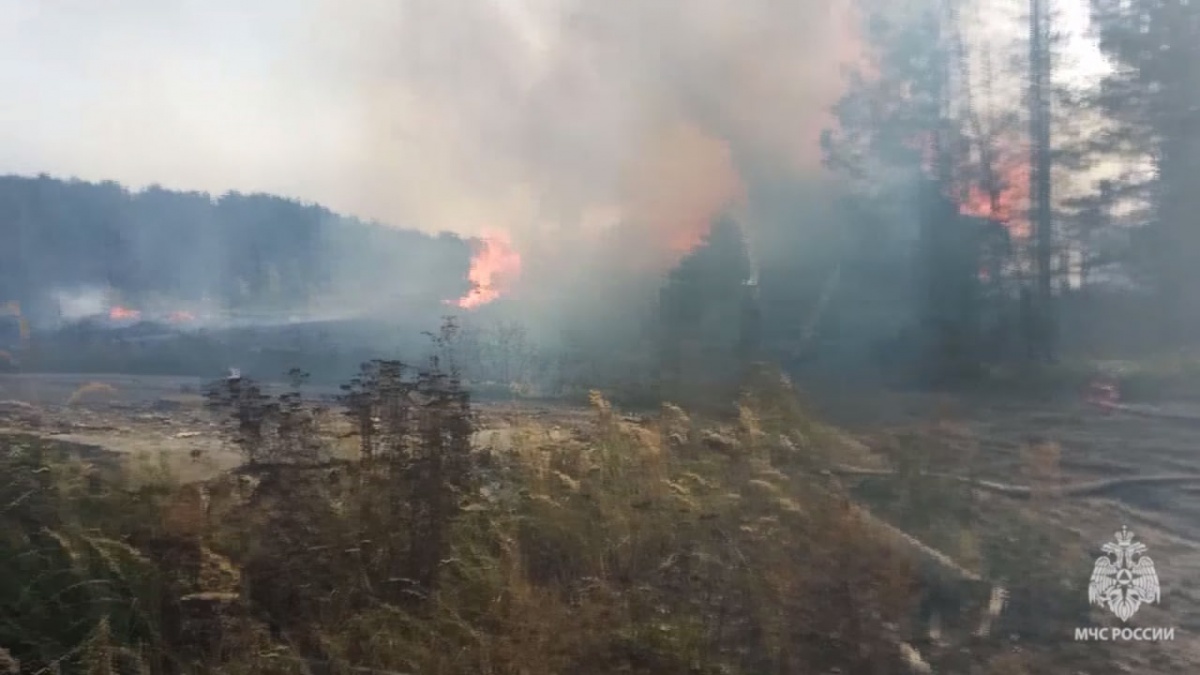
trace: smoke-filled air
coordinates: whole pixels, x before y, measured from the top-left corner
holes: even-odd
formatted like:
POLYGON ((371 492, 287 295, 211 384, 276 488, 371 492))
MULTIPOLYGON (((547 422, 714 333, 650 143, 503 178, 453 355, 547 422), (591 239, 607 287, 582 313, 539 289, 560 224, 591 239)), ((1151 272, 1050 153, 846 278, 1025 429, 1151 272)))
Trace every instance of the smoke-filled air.
POLYGON ((550 306, 608 303, 593 278, 663 272, 701 241, 717 217, 726 212, 743 214, 767 177, 815 178, 820 168, 819 135, 844 84, 839 66, 857 57, 858 45, 848 3, 802 3, 783 1, 659 3, 521 0, 509 2, 423 2, 327 3, 315 17, 321 56, 318 77, 338 77, 361 112, 358 174, 364 207, 398 222, 488 235, 515 248, 523 263, 496 279, 548 312, 550 306))
POLYGON ((0 621, 0 673, 475 675, 877 675, 1200 672, 1194 561, 1200 544, 1200 265, 1200 189, 1200 1, 1152 0, 131 0, 116 2, 0 0, 0 621))

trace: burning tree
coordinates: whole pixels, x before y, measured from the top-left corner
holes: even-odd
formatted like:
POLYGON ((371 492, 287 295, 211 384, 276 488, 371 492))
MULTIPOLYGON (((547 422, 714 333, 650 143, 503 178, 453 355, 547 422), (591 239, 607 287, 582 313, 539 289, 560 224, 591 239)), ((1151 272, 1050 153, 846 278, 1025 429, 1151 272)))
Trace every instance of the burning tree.
POLYGON ((937 381, 977 374, 985 358, 995 355, 995 345, 986 345, 989 331, 994 335, 1001 327, 986 327, 988 309, 994 310, 1004 301, 986 297, 987 289, 995 287, 999 257, 1008 250, 1008 231, 994 220, 961 215, 958 206, 941 195, 936 184, 929 184, 926 190, 920 243, 918 312, 920 331, 920 362, 937 381))
MULTIPOLYGON (((1028 162, 1020 153, 1029 146, 1020 136, 1020 109, 998 103, 994 94, 1009 82, 995 77, 991 67, 994 48, 983 36, 971 33, 972 11, 986 11, 978 2, 920 3, 914 6, 863 0, 867 38, 874 49, 870 65, 858 71, 836 109, 838 124, 822 137, 828 166, 856 183, 855 208, 870 214, 863 220, 888 222, 911 253, 915 275, 897 271, 892 285, 915 289, 905 336, 890 346, 889 351, 903 350, 941 377, 978 371, 979 364, 1006 351, 995 339, 1009 340, 1005 325, 1020 314, 1010 310, 1026 280, 1024 249, 1011 245, 1029 234, 1025 211, 1029 186, 1028 162)), ((878 238, 860 237, 863 247, 878 246, 878 238)))

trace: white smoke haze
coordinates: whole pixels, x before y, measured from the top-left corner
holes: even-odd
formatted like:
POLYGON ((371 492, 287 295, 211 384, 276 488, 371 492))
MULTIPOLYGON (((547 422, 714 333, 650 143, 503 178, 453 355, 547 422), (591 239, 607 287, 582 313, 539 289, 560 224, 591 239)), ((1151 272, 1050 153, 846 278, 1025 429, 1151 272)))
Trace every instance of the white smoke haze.
POLYGON ((388 214, 388 220, 460 232, 508 231, 526 260, 526 280, 580 270, 596 262, 662 270, 663 259, 687 250, 715 215, 747 197, 747 175, 766 174, 814 175, 819 167, 818 135, 841 88, 841 64, 854 54, 849 18, 841 3, 824 0, 609 0, 601 3, 578 0, 416 0, 327 3, 316 22, 325 59, 319 77, 343 76, 362 109, 359 172, 348 177, 371 214, 388 214), (630 230, 618 237, 619 259, 595 238, 620 226, 630 230))
POLYGON ((72 290, 61 289, 52 293, 52 297, 57 304, 61 318, 66 321, 76 321, 100 315, 106 314, 111 306, 111 303, 107 289, 86 287, 72 290))

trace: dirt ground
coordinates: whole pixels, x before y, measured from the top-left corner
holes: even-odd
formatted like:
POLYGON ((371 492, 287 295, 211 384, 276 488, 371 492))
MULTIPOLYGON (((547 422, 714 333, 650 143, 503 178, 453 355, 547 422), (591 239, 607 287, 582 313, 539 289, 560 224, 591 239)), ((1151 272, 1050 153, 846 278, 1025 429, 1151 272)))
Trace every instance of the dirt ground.
MULTIPOLYGON (((858 431, 879 427, 926 423, 941 418, 966 431, 979 446, 974 464, 979 478, 1009 484, 1025 484, 1022 448, 1036 442, 1053 442, 1060 447, 1060 483, 1064 486, 1112 478, 1165 475, 1200 475, 1200 404, 1177 402, 1157 406, 1173 417, 1167 419, 1104 410, 1083 401, 1060 401, 1038 405, 997 400, 949 401, 939 397, 893 396, 890 404, 875 401, 864 408, 877 411, 870 424, 859 416, 858 431)), ((1131 642, 1116 646, 1126 673, 1200 673, 1200 481, 1166 485, 1128 485, 1097 496, 1052 498, 1038 513, 1079 536, 1092 556, 1101 556, 1101 546, 1125 525, 1147 546, 1161 583, 1161 602, 1156 606, 1144 605, 1126 625, 1130 627, 1175 627, 1175 641, 1154 644, 1131 642)), ((1071 581, 1086 595, 1092 569, 1080 569, 1071 581)), ((1100 617, 1103 611, 1095 608, 1093 616, 1100 617)))
MULTIPOLYGON (((240 456, 220 440, 218 426, 211 412, 205 410, 202 392, 207 383, 197 378, 150 376, 74 374, 0 374, 0 432, 30 433, 136 456, 140 455, 163 461, 184 482, 204 479, 239 465, 240 456)), ((539 404, 486 403, 475 406, 480 412, 480 430, 476 437, 477 444, 503 450, 511 445, 511 432, 520 419, 552 420, 548 425, 565 435, 570 428, 583 424, 589 413, 574 407, 539 404)), ((340 393, 336 388, 310 388, 311 395, 330 396, 340 393)))
POLYGON ((0 375, 0 431, 24 432, 164 461, 182 480, 195 480, 238 465, 238 456, 219 442, 215 421, 204 409, 199 382, 183 378, 75 375, 22 375, 0 375))
MULTIPOLYGON (((1052 441, 1061 448, 1061 482, 1069 484, 1123 476, 1200 473, 1200 407, 1176 406, 1172 411, 1183 414, 1171 420, 1105 412, 1080 400, 1041 405, 985 400, 948 402, 938 397, 890 394, 856 399, 851 407, 833 406, 829 412, 834 421, 863 434, 884 427, 926 424, 934 418, 947 419, 969 432, 978 445, 977 469, 981 479, 1022 484, 1022 449, 1031 441, 1052 441), (837 414, 853 408, 855 415, 837 414), (1194 412, 1196 421, 1183 416, 1194 412)), ((0 375, 0 431, 30 432, 127 453, 162 454, 183 480, 195 480, 237 465, 238 456, 220 443, 215 422, 203 408, 200 380, 169 376, 0 375)), ((1041 515, 1073 530, 1096 556, 1121 526, 1129 526, 1154 560, 1162 587, 1161 604, 1142 608, 1128 626, 1175 627, 1175 641, 1157 644, 1131 643, 1120 645, 1129 673, 1200 673, 1200 483, 1124 487, 1099 496, 1057 498, 1046 505, 1041 515)), ((503 448, 518 418, 540 418, 565 432, 585 421, 589 411, 546 405, 488 404, 480 406, 483 423, 478 442, 503 448)), ((1081 594, 1086 594, 1091 569, 1079 569, 1075 578, 1081 594)))

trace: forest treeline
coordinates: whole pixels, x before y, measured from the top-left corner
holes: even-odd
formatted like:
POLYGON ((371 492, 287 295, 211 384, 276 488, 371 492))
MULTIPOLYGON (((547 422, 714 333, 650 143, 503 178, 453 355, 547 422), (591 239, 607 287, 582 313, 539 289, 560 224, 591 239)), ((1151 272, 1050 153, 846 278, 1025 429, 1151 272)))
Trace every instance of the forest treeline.
POLYGON ((471 252, 468 242, 452 234, 434 235, 376 225, 338 215, 320 206, 262 194, 227 193, 218 197, 199 192, 177 192, 154 186, 135 193, 114 182, 93 183, 44 177, 0 176, 0 302, 18 301, 34 316, 53 312, 54 292, 75 293, 90 288, 115 293, 114 301, 135 307, 148 302, 202 303, 224 309, 296 308, 370 289, 376 297, 386 276, 390 287, 440 300, 458 297, 470 287, 466 277, 471 252))
MULTIPOLYGON (((1089 80, 1071 77, 1067 65, 1079 48, 1062 42, 1057 18, 1040 1, 1015 5, 994 0, 901 3, 861 0, 863 61, 850 75, 822 144, 829 176, 783 177, 745 173, 752 214, 735 225, 718 223, 708 241, 644 290, 656 308, 634 307, 624 292, 587 305, 578 321, 559 321, 541 332, 550 358, 609 377, 675 378, 724 348, 781 362, 792 371, 819 364, 843 379, 849 366, 880 362, 925 375, 978 374, 992 365, 1023 361, 1132 358, 1191 348, 1200 325, 1200 268, 1190 262, 1200 243, 1194 212, 1193 168, 1200 166, 1200 86, 1191 75, 1200 65, 1200 6, 1181 2, 1092 0, 1092 23, 1110 70, 1089 80)), ((132 194, 118 185, 11 177, 0 179, 0 297, 36 307, 40 295, 63 286, 105 285, 135 304, 153 295, 212 300, 225 308, 254 308, 313 303, 314 298, 418 294, 437 305, 466 291, 470 245, 451 235, 434 236, 366 225, 314 206, 261 195, 177 193, 155 188, 132 194)))
POLYGON ((786 191, 750 170, 746 175, 753 216, 715 219, 711 234, 662 280, 651 328, 617 344, 605 331, 609 350, 580 348, 569 359, 590 383, 648 375, 663 391, 696 391, 695 380, 762 356, 805 376, 825 372, 838 381, 858 373, 920 383, 977 382, 991 374, 1029 373, 1028 367, 1067 366, 1083 374, 1098 362, 1119 361, 1165 372, 1192 373, 1200 325, 1200 268, 1191 261, 1200 248, 1193 179, 1200 164, 1200 87, 1193 75, 1200 65, 1200 3, 1092 0, 1093 44, 1110 67, 1085 77, 1072 67, 1092 37, 1066 41, 1066 27, 1048 2, 1009 3, 996 0, 894 2, 860 0, 862 52, 821 141, 828 176, 791 178, 786 191))
MULTIPOLYGON (((1037 360, 1120 355, 1191 348, 1200 323, 1199 270, 1191 261, 1200 244, 1196 213, 1195 167, 1200 166, 1200 86, 1193 75, 1200 66, 1200 5, 1179 1, 1090 1, 1092 27, 1108 70, 1085 77, 1076 66, 1085 49, 1048 2, 1003 3, 994 0, 900 3, 861 1, 867 64, 852 72, 844 97, 835 108, 836 122, 822 137, 827 166, 852 187, 844 207, 860 260, 906 236, 915 244, 914 270, 889 276, 893 283, 907 274, 915 294, 908 306, 930 354, 983 363, 1005 357, 1037 360), (1002 236, 973 240, 962 235, 968 217, 1003 225, 1002 236)), ((886 295, 887 278, 874 287, 886 295)))
MULTIPOLYGON (((1193 181, 1200 164, 1200 85, 1192 75, 1200 66, 1200 3, 1091 1, 1095 46, 1110 68, 1084 77, 1071 67, 1086 46, 1062 37, 1069 31, 1048 3, 977 0, 895 2, 860 0, 862 50, 821 141, 828 176, 791 178, 786 190, 749 170, 747 191, 755 213, 734 224, 717 218, 710 236, 661 281, 654 326, 594 361, 591 380, 649 373, 668 389, 695 390, 679 379, 722 370, 714 364, 739 352, 780 362, 793 373, 828 373, 837 381, 859 372, 927 383, 957 382, 1049 364, 1084 365, 1113 360, 1168 364, 1162 370, 1195 372, 1178 359, 1193 360, 1200 323, 1200 269, 1191 260, 1200 249, 1193 181), (620 352, 629 365, 617 368, 610 352, 620 352)), ((577 369, 590 360, 583 348, 571 358, 577 369)))

